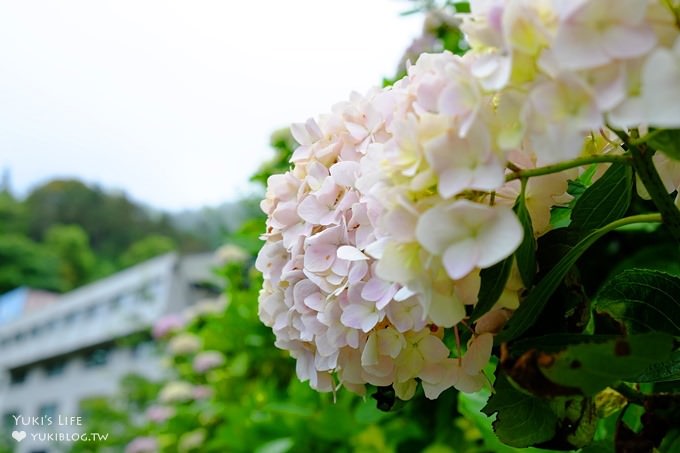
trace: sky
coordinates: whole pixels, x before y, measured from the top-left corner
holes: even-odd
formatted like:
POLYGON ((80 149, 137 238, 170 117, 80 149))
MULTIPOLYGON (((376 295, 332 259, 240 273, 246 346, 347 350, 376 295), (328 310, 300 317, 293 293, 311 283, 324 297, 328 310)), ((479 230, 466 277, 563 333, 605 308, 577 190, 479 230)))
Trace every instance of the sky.
POLYGON ((422 16, 398 16, 411 5, 404 0, 265 0, 258 1, 174 0, 0 0, 0 169, 9 170, 13 189, 20 197, 36 185, 53 178, 75 177, 111 190, 123 190, 134 199, 157 208, 175 211, 237 199, 255 189, 246 180, 272 154, 268 145, 270 132, 328 111, 334 103, 347 99, 351 91, 364 92, 394 72, 404 50, 420 32, 422 16))

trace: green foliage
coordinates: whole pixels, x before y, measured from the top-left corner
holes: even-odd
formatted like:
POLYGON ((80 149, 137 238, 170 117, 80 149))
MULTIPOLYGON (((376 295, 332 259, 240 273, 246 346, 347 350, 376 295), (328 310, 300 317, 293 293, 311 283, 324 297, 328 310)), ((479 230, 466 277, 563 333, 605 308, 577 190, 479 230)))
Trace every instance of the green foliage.
POLYGON ((69 452, 74 453, 83 453, 95 451, 123 451, 132 438, 143 433, 144 429, 139 425, 138 420, 142 410, 149 405, 159 390, 159 385, 150 381, 139 375, 131 374, 123 377, 120 384, 121 392, 126 395, 126 398, 113 399, 104 397, 91 397, 81 401, 79 411, 87 425, 87 431, 108 435, 107 440, 90 440, 71 443, 69 452))
POLYGON ((175 242, 172 238, 163 235, 153 234, 137 241, 130 245, 123 253, 120 258, 120 263, 122 267, 129 267, 136 264, 171 251, 176 250, 177 246, 175 242))
POLYGON ((526 205, 526 201, 525 192, 526 182, 522 180, 522 189, 515 206, 515 211, 523 227, 523 240, 519 247, 515 253, 516 260, 520 274, 525 287, 529 288, 532 286, 536 270, 536 242, 533 229, 531 217, 526 205))
POLYGON ((615 163, 593 184, 585 190, 575 204, 571 213, 571 227, 586 231, 599 228, 623 216, 629 207, 632 193, 632 168, 627 165, 615 163))
POLYGON ((585 447, 582 451, 633 451, 641 445, 647 448, 676 442, 669 420, 680 412, 679 398, 661 392, 677 392, 680 379, 679 318, 678 313, 680 286, 678 262, 680 251, 677 243, 658 224, 642 223, 653 219, 648 213, 651 206, 633 195, 633 174, 638 168, 635 160, 632 165, 614 164, 594 183, 596 166, 591 166, 569 185, 569 193, 573 198, 567 206, 552 208, 551 222, 554 230, 540 238, 538 243, 536 285, 523 296, 520 306, 496 340, 501 346, 501 359, 494 393, 485 409, 490 414, 496 409, 495 432, 506 444, 561 449, 585 447), (544 433, 543 439, 523 441, 525 430, 527 435, 544 433), (512 402, 518 405, 515 412, 526 425, 511 416, 512 402), (508 402, 508 417, 504 418, 500 402, 508 402), (532 414, 533 404, 540 404, 541 416, 532 414), (547 419, 551 429, 543 427, 547 419))
POLYGON ((59 258, 59 276, 62 282, 62 291, 68 291, 90 281, 95 274, 96 258, 90 247, 87 233, 80 227, 76 225, 53 225, 45 232, 44 247, 59 258))
POLYGON ((25 231, 27 222, 27 216, 25 206, 13 197, 12 194, 6 191, 0 191, 0 234, 20 234, 25 231))
POLYGON ((126 195, 108 193, 96 186, 91 187, 77 180, 54 180, 33 190, 24 202, 28 213, 28 235, 37 241, 43 238, 47 230, 55 224, 78 225, 89 235, 92 248, 99 257, 114 260, 133 243, 151 234, 164 235, 192 246, 192 238, 184 236, 173 227, 168 216, 152 214, 149 210, 129 200, 126 195))
POLYGON ((674 429, 665 437, 659 448, 659 451, 664 452, 673 452, 680 451, 680 429, 674 429))
POLYGON ((547 378, 556 383, 566 387, 578 388, 585 394, 591 396, 608 386, 611 386, 622 380, 634 379, 641 372, 652 364, 669 359, 672 347, 672 337, 659 333, 650 333, 616 338, 601 342, 590 342, 569 346, 564 350, 550 356, 539 368, 547 378))
POLYGON ((643 140, 654 149, 662 152, 674 160, 680 160, 680 129, 676 129, 674 130, 654 130, 649 133, 647 137, 643 137, 643 140))
POLYGON ((543 308, 562 281, 568 272, 586 250, 598 239, 608 231, 604 229, 600 229, 592 232, 572 248, 568 252, 533 289, 522 303, 511 319, 507 326, 496 338, 497 342, 509 341, 519 336, 531 326, 537 319, 543 308))
POLYGON ((48 290, 57 291, 63 289, 63 283, 59 277, 59 258, 54 254, 41 245, 22 235, 10 234, 0 235, 0 294, 20 286, 26 286, 48 290))
POLYGON ((500 374, 495 383, 495 389, 496 393, 491 396, 483 409, 484 413, 490 416, 496 413, 496 419, 493 425, 495 433, 505 444, 516 447, 526 447, 550 440, 556 432, 557 418, 547 402, 529 394, 518 391, 509 381, 504 374, 500 374))
POLYGON ((551 220, 550 222, 554 229, 564 228, 569 226, 571 222, 571 215, 575 205, 585 191, 592 183, 592 179, 597 169, 597 165, 593 164, 588 168, 575 180, 569 180, 567 192, 572 198, 566 207, 560 205, 552 207, 551 212, 551 220))
POLYGON ((671 354, 667 360, 658 361, 653 363, 638 375, 631 379, 632 381, 642 383, 655 382, 657 383, 671 381, 680 381, 680 350, 675 349, 671 354))
POLYGON ((474 321, 478 319, 492 308, 499 299, 505 288, 514 260, 514 255, 511 256, 496 264, 480 272, 481 284, 477 302, 471 316, 471 320, 474 321))
POLYGON ((650 244, 632 251, 616 263, 609 274, 614 276, 619 274, 626 270, 633 269, 642 269, 663 271, 663 272, 674 275, 680 275, 680 245, 673 242, 665 242, 650 244))
MULTIPOLYGON (((113 194, 75 180, 54 180, 34 189, 25 200, 18 200, 7 190, 0 191, 0 294, 21 285, 64 292, 109 275, 123 268, 168 251, 194 252, 207 249, 207 242, 175 226, 168 215, 155 213, 131 201, 124 194, 113 194)), ((237 206, 247 215, 255 209, 251 200, 245 200, 237 206)))
POLYGON ((632 334, 644 332, 665 332, 671 335, 680 336, 680 322, 676 315, 680 304, 680 278, 659 271, 640 269, 629 269, 615 276, 606 283, 598 294, 594 302, 594 308, 599 313, 604 313, 622 324, 628 334, 632 334))

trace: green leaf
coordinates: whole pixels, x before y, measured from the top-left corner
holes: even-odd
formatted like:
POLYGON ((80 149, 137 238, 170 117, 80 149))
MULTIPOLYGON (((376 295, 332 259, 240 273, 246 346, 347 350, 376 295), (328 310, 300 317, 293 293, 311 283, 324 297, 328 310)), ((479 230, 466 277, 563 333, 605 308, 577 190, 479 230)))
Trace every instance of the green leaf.
POLYGON ((461 1, 457 2, 453 2, 453 4, 457 13, 469 13, 470 11, 470 6, 469 1, 461 1))
POLYGON ((581 453, 614 453, 614 447, 612 441, 601 441, 590 444, 578 451, 581 453))
POLYGON ((573 197, 567 206, 554 206, 551 210, 551 216, 550 223, 553 229, 558 229, 570 226, 572 209, 578 201, 580 197, 592 183, 591 182, 594 175, 598 167, 598 164, 592 164, 575 180, 568 180, 568 186, 567 193, 573 197))
MULTIPOLYGON (((663 271, 669 274, 676 275, 680 275, 680 247, 677 242, 662 242, 657 244, 645 246, 631 254, 629 254, 615 265, 609 275, 614 276, 628 269, 640 268, 663 271)), ((660 224, 637 224, 645 226, 657 226, 660 224)), ((634 227, 637 225, 629 225, 634 227)), ((623 231, 622 227, 619 231, 623 231)))
POLYGON ((577 396, 560 397, 548 399, 550 406, 560 421, 559 423, 560 429, 554 441, 562 437, 572 446, 578 448, 588 445, 592 442, 597 426, 597 408, 592 398, 577 396))
POLYGON ((517 450, 502 443, 494 433, 491 419, 481 412, 490 394, 485 390, 470 394, 462 392, 458 394, 458 410, 462 416, 480 430, 486 450, 501 453, 515 453, 517 450))
POLYGON ((286 437, 270 441, 258 447, 255 451, 255 453, 285 453, 291 450, 294 445, 294 441, 290 437, 286 437))
POLYGON ((358 404, 354 413, 355 420, 360 424, 367 425, 377 423, 389 416, 389 414, 376 408, 375 403, 371 400, 366 399, 358 404))
POLYGON ((646 143, 654 149, 662 152, 674 160, 680 160, 680 129, 675 129, 673 130, 656 130, 649 133, 648 138, 644 140, 646 143))
POLYGON ((663 452, 676 452, 680 451, 680 429, 676 429, 678 428, 672 430, 665 436, 660 445, 658 451, 663 452))
POLYGON ((585 343, 601 343, 618 338, 618 335, 595 335, 571 333, 558 333, 534 337, 524 338, 512 343, 510 351, 513 356, 518 356, 532 349, 549 353, 558 352, 569 346, 585 343))
POLYGON ((610 229, 602 228, 592 232, 575 245, 544 277, 529 294, 512 316, 505 329, 498 334, 495 339, 496 344, 516 338, 529 328, 535 322, 545 305, 569 270, 586 250, 598 239, 610 229))
POLYGON ((478 296, 478 300, 471 316, 471 321, 475 321, 490 310, 498 300, 503 292, 511 270, 514 259, 514 255, 511 256, 489 268, 484 269, 480 271, 481 284, 478 296))
POLYGON ((673 352, 668 360, 654 363, 648 367, 633 379, 634 382, 663 382, 680 380, 680 350, 673 352))
POLYGON ((593 307, 597 312, 609 314, 613 318, 622 322, 630 334, 653 331, 665 332, 680 337, 680 278, 660 271, 643 269, 628 269, 610 279, 599 292, 594 300, 593 307))
POLYGON ((553 230, 568 227, 570 223, 571 209, 566 206, 553 206, 551 210, 550 224, 553 230))
POLYGON ((522 225, 524 234, 522 242, 516 251, 515 254, 520 274, 525 287, 530 288, 533 282, 536 270, 536 245, 531 218, 526 205, 525 193, 523 184, 522 192, 518 198, 515 208, 515 211, 522 225))
POLYGON ((654 363, 667 360, 671 352, 673 339, 670 335, 654 332, 626 337, 621 337, 600 343, 590 343, 571 346, 556 354, 546 363, 539 366, 543 374, 552 381, 563 386, 579 388, 585 395, 593 395, 605 388, 623 380, 632 380, 644 370, 654 363))
POLYGON ((585 190, 576 203, 571 214, 571 227, 586 231, 598 228, 611 222, 623 216, 629 207, 632 194, 632 168, 628 165, 615 163, 591 186, 585 190))
POLYGON ((515 447, 526 447, 552 439, 556 432, 556 427, 558 420, 556 414, 552 411, 548 402, 515 389, 502 372, 498 377, 494 385, 496 393, 491 396, 482 411, 489 416, 497 412, 496 419, 493 423, 494 430, 501 441, 508 445, 515 447))

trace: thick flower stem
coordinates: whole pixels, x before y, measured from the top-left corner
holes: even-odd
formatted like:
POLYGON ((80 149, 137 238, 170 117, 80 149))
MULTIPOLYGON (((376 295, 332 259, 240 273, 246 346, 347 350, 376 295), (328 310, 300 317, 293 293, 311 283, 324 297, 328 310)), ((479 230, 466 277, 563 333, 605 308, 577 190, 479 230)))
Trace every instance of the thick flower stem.
POLYGON ((626 217, 619 219, 608 224, 595 231, 602 233, 603 234, 616 229, 623 226, 639 223, 662 223, 662 217, 660 213, 650 213, 648 214, 643 214, 626 217))
POLYGON ((592 155, 578 158, 546 166, 529 169, 525 169, 513 172, 506 175, 506 181, 511 181, 516 179, 533 177, 556 173, 569 169, 595 163, 613 163, 617 162, 627 164, 631 164, 631 158, 627 155, 592 155))
POLYGON ((633 164, 636 172, 663 218, 663 222, 668 228, 674 238, 680 242, 680 212, 673 202, 666 189, 652 161, 653 151, 644 144, 639 145, 635 145, 630 142, 628 144, 633 160, 633 164))

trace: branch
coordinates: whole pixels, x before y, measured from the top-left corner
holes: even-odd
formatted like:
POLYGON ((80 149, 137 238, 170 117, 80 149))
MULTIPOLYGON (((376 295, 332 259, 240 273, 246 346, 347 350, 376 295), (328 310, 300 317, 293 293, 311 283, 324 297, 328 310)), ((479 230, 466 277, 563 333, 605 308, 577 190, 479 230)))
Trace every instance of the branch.
POLYGON ((644 394, 632 387, 622 382, 621 382, 611 387, 611 388, 620 394, 630 403, 638 405, 643 406, 648 397, 649 396, 644 394))
POLYGON ((614 131, 624 142, 632 156, 632 161, 637 175, 644 185, 653 202, 662 215, 664 225, 666 225, 673 237, 680 243, 680 211, 675 205, 664 185, 653 163, 652 158, 655 151, 647 146, 645 143, 640 143, 621 131, 614 131))
POLYGON ((630 156, 626 155, 597 155, 581 157, 575 159, 541 167, 516 171, 506 175, 506 182, 519 179, 556 173, 569 169, 595 163, 616 163, 631 164, 632 160, 630 156))

